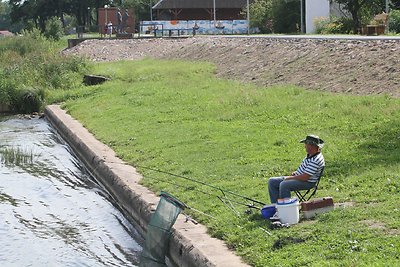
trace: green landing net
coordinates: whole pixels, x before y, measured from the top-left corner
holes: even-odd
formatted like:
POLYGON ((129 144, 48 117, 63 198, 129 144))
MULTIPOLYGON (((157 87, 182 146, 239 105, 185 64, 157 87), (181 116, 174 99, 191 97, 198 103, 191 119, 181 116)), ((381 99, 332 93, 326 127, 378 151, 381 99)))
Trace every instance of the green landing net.
POLYGON ((165 257, 167 253, 169 241, 171 234, 171 229, 180 213, 180 212, 187 206, 166 192, 161 192, 160 199, 155 212, 150 219, 145 238, 145 245, 141 254, 140 259, 139 267, 163 267, 167 266, 165 262, 165 257))

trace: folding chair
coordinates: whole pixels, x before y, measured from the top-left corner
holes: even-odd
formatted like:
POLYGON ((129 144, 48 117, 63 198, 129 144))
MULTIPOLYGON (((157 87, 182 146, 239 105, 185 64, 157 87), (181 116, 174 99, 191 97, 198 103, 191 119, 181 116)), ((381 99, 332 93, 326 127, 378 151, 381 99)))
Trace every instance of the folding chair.
POLYGON ((318 188, 319 183, 322 176, 323 176, 324 170, 324 166, 320 174, 314 187, 305 191, 304 190, 298 191, 294 191, 298 198, 300 202, 308 201, 315 195, 318 188))

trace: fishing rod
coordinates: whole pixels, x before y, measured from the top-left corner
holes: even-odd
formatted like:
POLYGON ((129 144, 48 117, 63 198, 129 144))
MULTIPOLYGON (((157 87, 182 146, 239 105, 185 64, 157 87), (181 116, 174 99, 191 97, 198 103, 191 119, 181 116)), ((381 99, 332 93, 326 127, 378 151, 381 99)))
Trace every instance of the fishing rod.
MULTIPOLYGON (((224 197, 207 192, 197 189, 190 187, 177 184, 168 180, 157 177, 151 176, 146 176, 149 178, 160 180, 163 182, 179 187, 189 190, 195 191, 211 196, 218 198, 223 204, 229 208, 234 212, 236 216, 240 217, 240 213, 236 210, 232 204, 232 202, 238 204, 243 205, 249 208, 259 208, 253 205, 240 202, 227 198, 224 193, 224 197), (224 201, 225 200, 229 201, 229 205, 224 201)), ((217 220, 215 217, 206 213, 189 206, 185 203, 178 201, 180 206, 184 209, 188 209, 201 214, 210 218, 217 220)), ((192 222, 197 226, 198 222, 190 216, 182 211, 182 214, 186 217, 185 222, 192 222)), ((188 178, 189 180, 215 188, 218 188, 220 191, 220 188, 192 179, 188 178)), ((273 236, 268 230, 260 226, 258 228, 262 230, 262 231, 270 236, 273 236)), ((161 171, 165 174, 167 172, 161 171)), ((181 178, 187 178, 186 176, 181 178)), ((176 175, 179 177, 181 175, 176 175)), ((248 199, 247 197, 244 198, 248 199)))
MULTIPOLYGON (((232 209, 234 209, 231 203, 233 203, 244 206, 248 208, 252 208, 259 209, 259 207, 254 206, 256 205, 241 202, 234 200, 230 198, 225 195, 222 196, 203 191, 202 190, 191 187, 178 184, 165 179, 164 179, 150 175, 151 176, 146 176, 149 178, 155 179, 184 189, 198 192, 209 196, 214 197, 218 199, 223 203, 232 209), (231 202, 230 203, 230 205, 228 206, 225 201, 231 202)), ((236 210, 233 211, 237 212, 236 210)))
MULTIPOLYGON (((220 191, 223 195, 225 200, 226 200, 234 202, 237 202, 227 197, 227 194, 247 200, 253 202, 253 204, 247 204, 239 203, 246 206, 250 208, 255 208, 260 209, 254 204, 258 204, 263 206, 267 205, 266 204, 260 201, 253 199, 249 197, 245 196, 239 194, 210 184, 188 177, 182 175, 176 174, 170 172, 157 169, 150 167, 138 165, 135 166, 137 167, 145 169, 152 171, 169 175, 175 177, 180 178, 209 187, 215 190, 220 191)), ((220 195, 216 197, 220 198, 220 195)))

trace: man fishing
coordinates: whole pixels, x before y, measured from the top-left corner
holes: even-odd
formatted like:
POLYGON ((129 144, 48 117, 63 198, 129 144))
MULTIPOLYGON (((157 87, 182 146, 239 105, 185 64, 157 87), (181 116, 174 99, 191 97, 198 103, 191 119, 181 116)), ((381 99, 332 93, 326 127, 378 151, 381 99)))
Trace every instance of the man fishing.
POLYGON ((325 142, 316 135, 307 135, 305 139, 304 139, 299 142, 304 144, 307 155, 302 162, 298 169, 289 176, 271 177, 268 181, 269 194, 271 203, 276 203, 278 199, 291 198, 291 191, 307 190, 314 187, 325 165, 325 162, 321 150, 325 142))

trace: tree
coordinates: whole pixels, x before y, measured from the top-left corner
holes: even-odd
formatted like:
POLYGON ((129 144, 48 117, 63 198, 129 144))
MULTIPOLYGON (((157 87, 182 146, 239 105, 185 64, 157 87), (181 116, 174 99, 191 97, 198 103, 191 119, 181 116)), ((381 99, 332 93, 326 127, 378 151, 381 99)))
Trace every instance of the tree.
POLYGON ((0 29, 8 29, 10 25, 9 12, 8 4, 3 2, 0 2, 0 29))
POLYGON ((298 0, 273 0, 271 7, 271 17, 272 19, 274 32, 279 33, 292 33, 299 32, 300 28, 300 5, 298 0))
POLYGON ((371 19, 374 15, 383 11, 384 10, 385 2, 384 0, 330 0, 340 4, 350 13, 354 22, 354 32, 358 32, 360 27, 362 23, 367 23, 367 21, 371 19))
POLYGON ((250 22, 252 27, 258 27, 262 33, 268 33, 273 31, 273 27, 271 16, 272 0, 255 0, 250 6, 251 22, 250 22))
POLYGON ((393 9, 400 9, 400 0, 390 0, 390 8, 393 9))
MULTIPOLYGON (((9 4, 11 9, 10 16, 13 23, 23 22, 27 26, 33 23, 34 27, 39 28, 43 33, 45 30, 47 21, 51 18, 55 17, 60 19, 65 27, 65 23, 64 16, 65 14, 73 16, 76 20, 78 25, 81 26, 88 22, 91 16, 90 13, 91 10, 96 10, 106 4, 110 4, 111 0, 9 0, 9 4)), ((96 22, 97 24, 97 17, 96 22)))
POLYGON ((11 7, 11 11, 10 15, 13 23, 22 22, 27 24, 30 20, 34 23, 36 27, 40 29, 44 32, 45 30, 45 24, 48 19, 55 16, 59 18, 62 11, 62 1, 53 0, 49 1, 45 0, 27 0, 23 1, 19 0, 10 0, 9 3, 11 7))
MULTIPOLYGON (((149 17, 151 0, 100 0, 9 0, 9 4, 11 8, 10 16, 13 23, 21 22, 28 26, 31 22, 44 33, 46 29, 46 21, 54 17, 59 18, 62 22, 65 29, 66 24, 64 19, 64 15, 69 15, 75 18, 77 26, 82 26, 93 20, 92 19, 92 14, 97 14, 97 10, 107 5, 112 6, 119 6, 125 8, 133 7, 140 17, 149 17)), ((98 25, 98 19, 96 16, 95 20, 95 24, 98 25)))
POLYGON ((300 27, 300 8, 299 0, 256 0, 250 5, 251 22, 251 26, 257 27, 264 33, 274 32, 279 33, 289 33, 298 32, 300 27))
POLYGON ((139 20, 150 20, 151 16, 150 12, 151 8, 158 0, 124 0, 122 6, 124 8, 133 8, 135 12, 135 17, 139 20))

